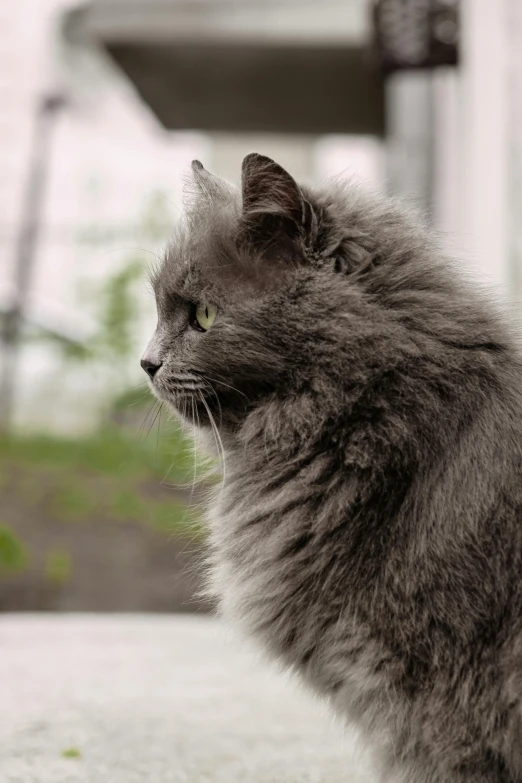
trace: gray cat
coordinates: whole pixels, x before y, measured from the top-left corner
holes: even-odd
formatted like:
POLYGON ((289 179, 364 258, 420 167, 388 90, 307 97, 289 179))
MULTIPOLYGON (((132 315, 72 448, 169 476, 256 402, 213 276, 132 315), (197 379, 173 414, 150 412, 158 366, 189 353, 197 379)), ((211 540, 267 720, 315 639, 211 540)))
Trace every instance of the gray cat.
POLYGON ((263 155, 251 154, 243 162, 241 193, 193 163, 193 195, 184 220, 154 280, 159 325, 142 362, 157 396, 171 404, 183 420, 196 420, 203 435, 213 433, 225 476, 208 507, 211 532, 211 590, 225 613, 328 700, 339 714, 357 725, 375 751, 380 780, 404 783, 511 783, 522 781, 522 361, 509 329, 488 303, 443 260, 428 232, 396 204, 339 183, 320 189, 301 188, 283 168, 263 155))

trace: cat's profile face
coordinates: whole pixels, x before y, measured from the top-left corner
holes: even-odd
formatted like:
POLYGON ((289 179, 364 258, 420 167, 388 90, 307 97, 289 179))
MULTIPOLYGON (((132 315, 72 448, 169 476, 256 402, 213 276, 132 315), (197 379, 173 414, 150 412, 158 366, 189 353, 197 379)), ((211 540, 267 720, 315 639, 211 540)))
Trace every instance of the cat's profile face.
POLYGON ((195 163, 193 169, 196 198, 162 265, 153 278, 158 314, 157 329, 144 354, 142 365, 149 376, 154 393, 188 418, 205 422, 210 410, 218 426, 233 426, 249 407, 262 397, 288 388, 298 377, 312 321, 317 322, 319 314, 317 294, 321 287, 316 278, 320 272, 305 261, 316 228, 314 211, 292 178, 273 161, 258 155, 250 155, 244 160, 242 193, 233 189, 195 163))
MULTIPOLYGON (((362 386, 418 353, 421 341, 443 329, 441 313, 458 322, 473 317, 461 303, 456 311, 449 279, 433 261, 426 234, 394 204, 345 185, 333 183, 313 192, 301 187, 280 165, 262 155, 250 154, 243 162, 241 192, 194 164, 191 183, 196 191, 165 259, 153 278, 159 322, 142 360, 154 393, 189 420, 207 424, 212 417, 223 430, 233 431, 259 402, 267 399, 291 402, 299 397, 312 411, 320 407, 325 416, 334 415, 343 394, 356 384, 362 386)), ((477 335, 484 327, 476 314, 477 335)))

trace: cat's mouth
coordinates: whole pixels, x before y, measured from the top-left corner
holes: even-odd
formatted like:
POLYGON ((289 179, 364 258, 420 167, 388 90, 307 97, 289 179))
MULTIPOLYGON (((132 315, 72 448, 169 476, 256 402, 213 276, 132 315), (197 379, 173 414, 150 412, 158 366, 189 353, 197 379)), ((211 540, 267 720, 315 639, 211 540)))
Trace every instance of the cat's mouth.
POLYGON ((151 389, 158 399, 168 404, 177 414, 193 423, 206 424, 208 419, 220 412, 221 406, 216 394, 208 382, 201 376, 191 372, 168 373, 161 371, 150 382, 151 389))
POLYGON ((181 418, 199 426, 215 426, 220 427, 233 424, 244 412, 248 406, 249 401, 245 393, 227 382, 214 377, 208 378, 203 375, 193 371, 185 371, 168 372, 166 367, 162 367, 150 381, 150 388, 158 399, 168 404, 181 418))
POLYGON ((156 376, 151 383, 152 388, 155 394, 166 401, 174 403, 187 398, 199 398, 205 395, 208 390, 205 381, 194 373, 182 372, 184 373, 168 374, 161 373, 156 376))

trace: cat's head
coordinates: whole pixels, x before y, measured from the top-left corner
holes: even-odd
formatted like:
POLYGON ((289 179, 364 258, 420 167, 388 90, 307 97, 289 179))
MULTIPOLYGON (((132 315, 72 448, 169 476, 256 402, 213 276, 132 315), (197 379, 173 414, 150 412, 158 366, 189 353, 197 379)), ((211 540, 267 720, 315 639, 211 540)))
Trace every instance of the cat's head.
POLYGON ((191 190, 184 216, 163 262, 152 278, 158 313, 158 326, 141 360, 154 393, 190 419, 195 415, 204 423, 210 410, 217 422, 233 426, 246 410, 266 395, 277 393, 293 384, 303 365, 309 358, 310 322, 322 316, 305 294, 327 251, 327 237, 319 224, 318 213, 295 181, 280 165, 262 155, 250 154, 243 160, 241 192, 208 172, 196 160, 192 165, 191 190))
MULTIPOLYGON (((206 423, 210 413, 223 428, 235 428, 249 410, 266 398, 292 399, 304 392, 320 400, 330 393, 335 406, 335 386, 357 380, 362 364, 374 371, 393 339, 387 307, 381 304, 384 290, 393 296, 398 287, 410 291, 415 272, 413 240, 404 221, 397 232, 394 214, 382 209, 376 216, 374 200, 358 202, 346 189, 332 187, 316 192, 300 186, 279 164, 259 154, 249 154, 243 162, 241 191, 207 172, 199 162, 192 163, 190 200, 164 261, 153 277, 159 323, 141 361, 155 394, 185 416, 206 423), (384 255, 406 260, 408 275, 396 259, 394 274, 379 263, 384 255)), ((426 286, 426 273, 422 271, 422 285, 426 286)))

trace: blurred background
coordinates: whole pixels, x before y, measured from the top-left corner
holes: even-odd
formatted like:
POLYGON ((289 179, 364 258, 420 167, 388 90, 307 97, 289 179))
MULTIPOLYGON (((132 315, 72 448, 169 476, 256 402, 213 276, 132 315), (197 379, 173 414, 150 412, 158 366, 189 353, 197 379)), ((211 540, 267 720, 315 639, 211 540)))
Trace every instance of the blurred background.
POLYGON ((138 362, 155 322, 154 302, 147 285, 147 269, 160 256, 180 214, 183 176, 193 157, 224 178, 237 182, 243 155, 254 150, 272 156, 305 182, 343 173, 376 189, 399 194, 422 210, 451 254, 517 311, 522 277, 522 4, 519 0, 261 0, 93 0, 80 5, 69 0, 2 0, 0 7, 0 443, 0 610, 194 611, 206 608, 196 596, 203 535, 194 510, 201 488, 194 476, 194 453, 173 422, 152 403, 138 362))

